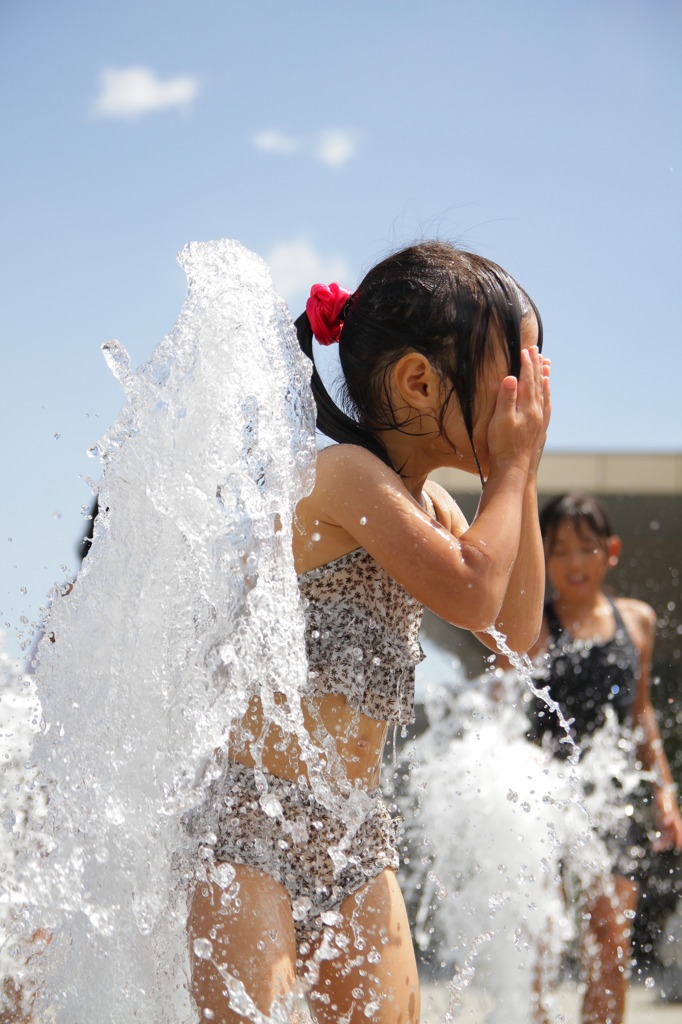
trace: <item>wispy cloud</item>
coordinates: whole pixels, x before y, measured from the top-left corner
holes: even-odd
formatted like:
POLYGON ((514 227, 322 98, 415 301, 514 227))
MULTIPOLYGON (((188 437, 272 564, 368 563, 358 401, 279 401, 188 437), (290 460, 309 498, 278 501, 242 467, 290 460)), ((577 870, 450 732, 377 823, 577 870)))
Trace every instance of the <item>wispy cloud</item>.
POLYGON ((351 131, 338 129, 336 130, 325 130, 319 133, 315 143, 314 152, 315 159, 330 166, 336 167, 346 163, 355 156, 358 146, 357 133, 351 131))
POLYGON ((104 118, 135 118, 169 108, 186 108, 199 93, 199 83, 195 77, 184 75, 163 80, 147 67, 130 67, 119 69, 105 68, 100 74, 100 92, 93 102, 92 110, 96 116, 104 118))
POLYGON ((314 283, 328 283, 336 281, 348 288, 352 288, 351 270, 346 260, 338 254, 321 254, 305 238, 291 241, 276 243, 269 252, 268 261, 275 287, 289 303, 294 317, 302 308, 314 283))
POLYGON ((300 144, 298 140, 292 136, 276 129, 274 130, 265 130, 258 133, 253 136, 253 143, 256 149, 266 152, 281 154, 290 154, 296 152, 299 148, 300 144))
POLYGON ((254 134, 252 139, 254 147, 263 152, 280 155, 289 155, 300 152, 317 161, 332 167, 337 167, 350 161, 357 153, 359 146, 359 132, 348 129, 323 129, 312 135, 296 136, 277 129, 267 129, 254 134))

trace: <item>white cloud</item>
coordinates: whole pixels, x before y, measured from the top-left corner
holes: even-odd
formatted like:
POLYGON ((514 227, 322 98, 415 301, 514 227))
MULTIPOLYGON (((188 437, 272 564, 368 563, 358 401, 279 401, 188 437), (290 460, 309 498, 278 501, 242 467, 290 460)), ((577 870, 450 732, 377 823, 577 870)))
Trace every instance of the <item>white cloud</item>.
POLYGON ((199 87, 198 80, 190 76, 179 76, 164 80, 160 79, 153 71, 144 67, 132 67, 120 69, 104 69, 100 74, 100 92, 93 103, 93 112, 97 117, 134 118, 153 112, 174 107, 185 107, 198 95, 199 87))
POLYGON ((276 130, 266 130, 259 132, 253 136, 253 143, 256 148, 262 151, 280 154, 290 154, 296 152, 299 148, 300 142, 293 137, 275 129, 276 130))
POLYGON ((333 167, 339 166, 355 156, 357 149, 357 134, 348 130, 330 129, 319 132, 314 149, 314 157, 319 161, 333 167))
POLYGON ((343 286, 352 289, 351 270, 348 264, 340 255, 334 254, 322 255, 307 241, 301 239, 292 241, 276 243, 271 249, 268 259, 275 288, 287 301, 294 318, 302 311, 312 285, 316 283, 329 283, 336 281, 343 286))
POLYGON ((277 129, 268 129, 257 133, 252 137, 253 144, 259 151, 280 155, 288 155, 300 151, 318 161, 332 167, 337 167, 351 160, 357 154, 359 137, 356 131, 345 129, 323 129, 311 136, 295 136, 277 129))

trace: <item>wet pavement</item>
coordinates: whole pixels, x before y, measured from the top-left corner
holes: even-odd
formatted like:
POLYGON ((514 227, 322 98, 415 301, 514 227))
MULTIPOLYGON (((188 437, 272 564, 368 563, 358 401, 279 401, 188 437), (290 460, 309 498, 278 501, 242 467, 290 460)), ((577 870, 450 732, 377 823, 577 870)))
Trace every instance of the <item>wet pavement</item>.
MULTIPOLYGON (((665 1003, 660 1000, 656 988, 648 989, 642 984, 631 985, 625 1017, 625 1024, 682 1024, 682 1003, 665 1003)), ((421 1024, 442 1024, 450 1002, 446 985, 424 980, 422 984, 422 1003, 421 1024)), ((487 1012, 491 1009, 492 1003, 484 994, 473 989, 466 992, 462 1005, 455 1014, 454 1021, 466 1024, 484 1024, 487 1012)), ((555 1003, 566 1024, 580 1024, 580 996, 575 985, 561 985, 555 993, 555 1003)))

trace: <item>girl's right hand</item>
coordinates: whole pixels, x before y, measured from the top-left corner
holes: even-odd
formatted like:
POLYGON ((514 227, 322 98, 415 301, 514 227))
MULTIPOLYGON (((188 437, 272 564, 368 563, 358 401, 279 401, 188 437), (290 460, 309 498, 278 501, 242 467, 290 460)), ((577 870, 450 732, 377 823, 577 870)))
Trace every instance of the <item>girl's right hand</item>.
POLYGON ((536 345, 522 351, 520 375, 518 381, 512 376, 507 376, 501 381, 495 409, 488 428, 488 447, 491 470, 511 464, 522 466, 526 472, 536 472, 544 445, 551 411, 549 376, 550 365, 548 360, 542 358, 536 345))

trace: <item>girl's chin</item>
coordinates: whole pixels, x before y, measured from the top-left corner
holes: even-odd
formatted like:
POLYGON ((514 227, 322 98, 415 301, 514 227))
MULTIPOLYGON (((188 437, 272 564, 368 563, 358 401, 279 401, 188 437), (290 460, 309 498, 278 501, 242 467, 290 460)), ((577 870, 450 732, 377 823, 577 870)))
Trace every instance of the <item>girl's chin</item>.
POLYGON ((583 596, 592 591, 592 585, 588 579, 582 581, 568 582, 564 581, 557 589, 561 595, 567 598, 575 598, 583 596))

